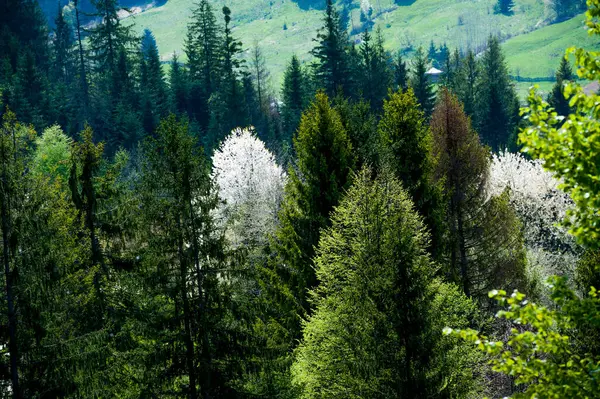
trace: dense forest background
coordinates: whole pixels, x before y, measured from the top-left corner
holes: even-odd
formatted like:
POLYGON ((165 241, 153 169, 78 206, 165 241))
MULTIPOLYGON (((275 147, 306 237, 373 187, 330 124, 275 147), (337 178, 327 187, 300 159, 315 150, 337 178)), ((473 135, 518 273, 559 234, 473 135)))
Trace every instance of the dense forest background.
MULTIPOLYGON (((166 69, 151 30, 139 35, 117 0, 101 0, 59 8, 51 29, 37 0, 2 0, 0 7, 0 209, 4 296, 0 334, 0 391, 6 397, 257 398, 522 397, 598 396, 600 306, 597 295, 599 219, 597 95, 585 91, 574 79, 598 80, 595 53, 573 49, 578 68, 575 74, 568 58, 561 58, 553 88, 545 100, 531 92, 528 108, 522 109, 498 37, 489 35, 482 49, 418 48, 409 60, 403 51, 386 52, 382 30, 370 25, 368 8, 359 41, 351 41, 341 6, 325 0, 310 62, 288 59, 281 88, 274 92, 263 49, 255 44, 248 55, 232 27, 233 8, 215 9, 208 0, 196 2, 184 37, 185 63, 175 55, 166 69), (443 68, 444 74, 431 76, 432 63, 443 68)), ((581 1, 555 1, 556 11, 571 15, 584 10, 581 1)), ((597 34, 598 1, 588 1, 588 30, 597 34)), ((494 13, 511 13, 514 1, 498 0, 494 13)))

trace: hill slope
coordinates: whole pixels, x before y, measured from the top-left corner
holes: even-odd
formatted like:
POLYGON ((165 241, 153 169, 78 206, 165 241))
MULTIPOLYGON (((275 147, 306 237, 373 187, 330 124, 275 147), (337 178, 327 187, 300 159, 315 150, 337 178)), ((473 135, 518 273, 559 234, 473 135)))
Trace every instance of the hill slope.
MULTIPOLYGON (((509 38, 506 47, 511 69, 520 71, 523 76, 547 76, 549 68, 555 68, 558 51, 581 42, 587 34, 578 28, 581 17, 559 24, 546 27, 549 19, 548 11, 543 0, 517 0, 514 15, 509 16, 493 14, 494 0, 405 0, 400 7, 392 0, 370 0, 373 10, 375 26, 381 27, 388 49, 393 51, 403 48, 427 47, 432 39, 438 45, 445 42, 451 47, 480 49, 490 34, 498 34, 504 39, 509 38), (536 40, 542 44, 533 57, 529 47, 535 45, 536 40)), ((226 4, 233 12, 234 32, 248 50, 256 42, 262 47, 273 75, 273 82, 278 85, 287 62, 294 53, 305 61, 310 59, 309 51, 314 45, 312 40, 321 24, 321 11, 312 8, 321 2, 313 0, 213 0, 215 11, 220 14, 221 7, 226 4)), ((194 5, 194 0, 169 0, 166 4, 151 9, 132 18, 140 31, 147 27, 155 33, 163 60, 171 59, 173 52, 181 53, 187 25, 194 5)), ((349 29, 360 32, 360 0, 354 0, 350 8, 350 20, 349 29)))

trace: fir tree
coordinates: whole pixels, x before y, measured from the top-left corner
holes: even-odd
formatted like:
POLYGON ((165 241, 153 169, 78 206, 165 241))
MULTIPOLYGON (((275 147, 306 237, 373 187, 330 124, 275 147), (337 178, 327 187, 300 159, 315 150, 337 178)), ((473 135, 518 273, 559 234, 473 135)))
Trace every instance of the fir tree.
POLYGON ((169 78, 170 98, 171 108, 173 112, 179 115, 187 111, 188 103, 188 88, 187 71, 179 62, 177 55, 174 53, 172 58, 169 78))
POLYGON ((298 386, 301 398, 356 397, 400 397, 417 398, 441 394, 450 396, 464 394, 471 388, 458 383, 450 387, 443 381, 451 375, 467 383, 473 380, 468 368, 474 364, 473 354, 465 353, 461 359, 454 359, 446 373, 430 372, 446 361, 448 352, 456 350, 456 343, 438 351, 436 345, 440 335, 436 333, 437 301, 451 303, 455 308, 445 312, 457 314, 463 327, 474 321, 468 317, 475 314, 475 305, 451 287, 434 281, 435 267, 425 251, 428 237, 422 222, 414 210, 408 194, 403 190, 399 181, 386 174, 371 182, 369 170, 363 170, 332 215, 332 226, 323 231, 314 261, 319 284, 312 292, 311 297, 315 310, 304 326, 304 339, 295 354, 295 362, 292 369, 294 381, 298 386))
POLYGON ((347 42, 346 33, 341 31, 339 25, 339 17, 332 0, 327 0, 323 26, 319 31, 315 40, 318 44, 311 52, 316 59, 315 73, 319 86, 329 95, 333 97, 338 90, 344 92, 347 90, 348 80, 348 63, 346 50, 347 42))
POLYGON ((283 101, 282 110, 283 128, 286 140, 290 141, 300 122, 301 115, 308 103, 307 83, 307 79, 297 57, 294 54, 284 74, 284 78, 282 90, 282 97, 283 101))
POLYGON ((519 105, 517 96, 508 74, 508 68, 497 37, 490 37, 487 49, 482 57, 481 66, 481 74, 477 86, 477 100, 475 115, 475 121, 483 142, 496 151, 508 145, 510 137, 514 134, 519 118, 519 105))
POLYGON ((373 108, 379 109, 390 85, 392 80, 390 71, 388 65, 388 58, 383 46, 383 36, 379 28, 374 42, 368 30, 364 31, 362 37, 362 43, 360 48, 362 77, 360 79, 363 97, 370 103, 373 108))
POLYGON ((472 50, 468 50, 464 60, 457 74, 455 86, 456 93, 459 99, 464 105, 464 111, 469 117, 474 118, 475 114, 477 101, 478 97, 477 92, 477 83, 479 78, 480 70, 479 65, 472 50))
MULTIPOLYGON (((293 314, 305 314, 309 309, 305 290, 314 286, 316 282, 311 260, 314 254, 314 247, 318 242, 320 229, 328 225, 328 215, 350 183, 350 173, 354 163, 350 142, 339 115, 330 105, 328 97, 323 93, 318 93, 314 101, 302 116, 298 132, 294 140, 294 148, 297 155, 297 169, 290 168, 285 197, 280 214, 280 225, 275 235, 273 245, 278 255, 275 266, 281 280, 292 297, 289 311, 293 314)), ((299 337, 298 319, 292 317, 288 328, 292 337, 299 337)))
POLYGON ((164 74, 160 60, 158 49, 154 37, 150 31, 146 29, 142 40, 140 65, 141 73, 140 85, 142 90, 142 101, 143 123, 146 133, 152 133, 158 124, 160 119, 165 116, 168 109, 167 87, 166 86, 164 74))
POLYGON ((420 47, 417 51, 414 62, 412 76, 410 80, 410 86, 413 90, 419 104, 427 117, 430 116, 434 105, 435 97, 433 90, 433 87, 426 74, 428 66, 428 59, 420 47))
POLYGON ((494 8, 495 13, 499 13, 508 16, 513 14, 514 2, 514 0, 497 0, 497 2, 494 8))
POLYGON ((394 76, 394 90, 406 91, 408 88, 408 73, 406 63, 403 59, 402 54, 399 50, 393 62, 394 76))
POLYGON ((558 115, 567 116, 572 113, 573 109, 569 104, 569 98, 565 97, 563 90, 565 82, 574 80, 574 75, 569 60, 563 57, 556 75, 556 82, 548 96, 548 103, 554 108, 558 115))

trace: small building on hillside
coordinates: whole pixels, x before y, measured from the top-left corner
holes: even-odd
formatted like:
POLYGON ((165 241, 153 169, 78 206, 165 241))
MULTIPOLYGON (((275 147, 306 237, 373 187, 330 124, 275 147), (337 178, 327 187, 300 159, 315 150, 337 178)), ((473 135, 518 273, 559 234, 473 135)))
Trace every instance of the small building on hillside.
POLYGON ((444 72, 434 67, 431 67, 426 73, 425 71, 425 75, 429 76, 431 82, 434 83, 438 83, 438 82, 442 76, 443 76, 444 72))

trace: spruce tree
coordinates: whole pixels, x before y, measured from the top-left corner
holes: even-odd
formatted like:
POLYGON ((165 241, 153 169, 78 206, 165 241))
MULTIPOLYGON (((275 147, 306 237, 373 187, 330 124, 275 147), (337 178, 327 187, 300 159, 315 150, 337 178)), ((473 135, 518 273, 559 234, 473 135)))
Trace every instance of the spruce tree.
POLYGON ((406 91, 408 88, 408 74, 406 62, 403 59, 401 51, 398 51, 395 58, 393 62, 394 78, 394 90, 406 91))
POLYGON ((572 113, 573 109, 569 104, 569 99, 564 94, 563 89, 565 83, 574 80, 574 75, 570 64, 567 58, 563 57, 556 75, 556 82, 548 96, 548 103, 554 108, 558 115, 567 116, 572 113))
POLYGON ((178 115, 180 115, 187 111, 188 107, 188 86, 187 71, 180 63, 176 53, 174 53, 172 58, 169 76, 170 102, 172 112, 178 115))
POLYGON ((461 284, 466 295, 484 298, 487 292, 495 286, 514 288, 522 287, 524 283, 524 273, 525 255, 520 223, 514 211, 508 202, 508 192, 496 197, 488 198, 486 189, 490 158, 488 149, 480 143, 478 135, 472 128, 470 122, 457 98, 444 88, 432 117, 431 126, 435 159, 435 172, 436 180, 443 185, 446 203, 446 221, 449 231, 447 256, 448 272, 457 282, 461 284))
POLYGON ((299 337, 299 324, 295 314, 306 314, 309 310, 306 294, 306 289, 314 287, 316 282, 311 260, 314 254, 314 248, 318 242, 320 229, 327 226, 329 214, 350 183, 350 173, 354 165, 354 158, 349 138, 338 113, 332 108, 326 95, 320 92, 302 117, 294 143, 297 160, 296 168, 290 168, 285 198, 280 213, 280 225, 274 237, 273 245, 277 255, 275 266, 280 279, 290 296, 288 305, 290 335, 295 338, 299 337))
POLYGON ((362 170, 332 215, 332 226, 324 230, 318 246, 315 267, 319 284, 310 294, 315 310, 303 327, 304 338, 297 350, 292 372, 302 398, 354 397, 375 398, 397 397, 418 398, 440 395, 444 396, 465 395, 472 387, 473 376, 469 370, 475 363, 472 353, 465 352, 445 365, 444 372, 434 371, 447 360, 448 354, 457 350, 456 342, 440 350, 435 347, 443 338, 436 330, 436 319, 446 316, 436 307, 436 301, 452 303, 453 310, 443 309, 451 320, 456 316, 463 327, 474 321, 475 304, 449 286, 433 280, 436 268, 425 251, 428 239, 425 227, 413 208, 409 197, 398 180, 385 173, 372 182, 369 170, 362 170), (447 378, 454 380, 457 384, 446 384, 447 378))
POLYGON ((476 59, 473 51, 469 49, 461 66, 457 74, 457 77, 455 85, 455 90, 459 99, 464 105, 464 111, 469 117, 474 118, 475 116, 476 106, 478 98, 477 89, 478 89, 477 84, 479 78, 480 70, 479 64, 476 59))
POLYGON ((495 6, 494 7, 494 12, 509 16, 513 14, 513 9, 515 5, 514 0, 497 0, 497 2, 495 6))
POLYGON ((410 196, 416 208, 422 215, 432 234, 432 244, 430 249, 435 256, 440 255, 443 244, 442 238, 444 234, 443 221, 443 209, 439 187, 432 181, 433 161, 431 157, 431 134, 424 113, 419 108, 417 100, 411 88, 405 92, 390 93, 389 98, 384 102, 383 113, 378 125, 379 145, 382 164, 390 170, 400 180, 410 196))
POLYGON ((224 359, 231 354, 229 346, 236 340, 227 332, 227 324, 223 321, 227 314, 228 302, 223 290, 231 275, 224 266, 223 240, 214 223, 212 213, 219 202, 209 172, 208 164, 195 140, 190 134, 188 124, 171 115, 158 126, 155 138, 148 138, 143 145, 144 155, 139 193, 143 205, 144 236, 149 244, 144 255, 148 269, 147 280, 148 288, 169 301, 172 305, 164 309, 164 315, 153 328, 159 328, 154 350, 161 352, 164 345, 173 347, 157 365, 156 396, 163 396, 175 389, 174 395, 193 398, 218 396, 220 392, 231 394, 228 377, 236 362, 229 363, 224 359), (178 383, 183 376, 188 381, 185 385, 178 383), (170 369, 169 373, 159 372, 165 368, 170 369))
POLYGON ((383 36, 379 28, 374 41, 368 30, 364 31, 362 37, 362 43, 360 48, 362 77, 360 76, 361 89, 364 99, 369 102, 374 109, 380 108, 390 86, 392 81, 391 74, 388 65, 388 58, 383 46, 383 36))
POLYGON ((141 96, 142 105, 143 123, 145 131, 149 134, 153 132, 158 124, 161 118, 166 115, 168 108, 168 104, 167 89, 164 75, 157 46, 152 32, 146 29, 142 38, 140 66, 141 72, 140 86, 142 91, 141 96))
POLYGON ((291 139, 299 124, 302 113, 307 105, 308 101, 307 84, 307 79, 298 59, 294 54, 284 74, 284 78, 282 90, 282 98, 283 102, 282 109, 283 131, 285 136, 285 140, 291 143, 291 139))
POLYGON ((435 95, 433 91, 433 87, 426 72, 427 72, 429 60, 425 55, 422 48, 419 48, 415 56, 412 75, 410 81, 410 86, 413 90, 418 102, 426 117, 430 117, 435 101, 435 95))
POLYGON ((332 0, 326 0, 326 6, 323 25, 319 31, 315 40, 317 44, 310 53, 316 58, 315 74, 319 87, 323 89, 330 96, 334 96, 338 90, 346 94, 348 83, 348 62, 346 50, 347 44, 347 34, 339 29, 339 17, 332 0))
POLYGON ((508 74, 508 68, 497 37, 489 38, 488 47, 481 60, 481 72, 477 87, 477 99, 475 115, 475 121, 483 142, 496 151, 509 145, 509 140, 514 134, 519 118, 519 105, 517 96, 508 74))

